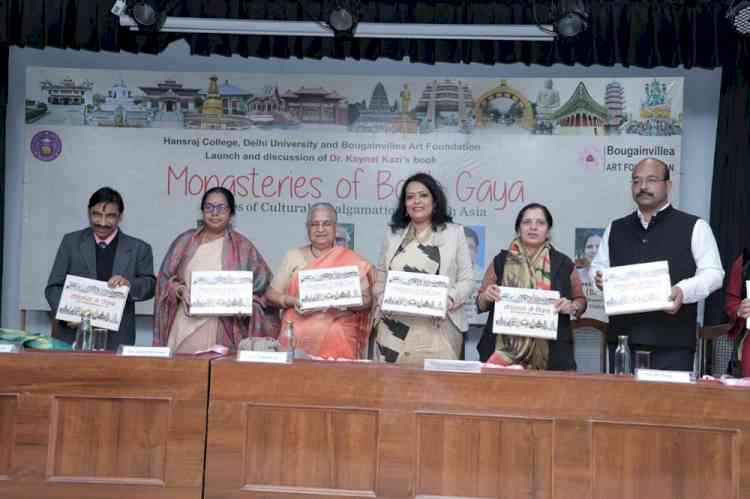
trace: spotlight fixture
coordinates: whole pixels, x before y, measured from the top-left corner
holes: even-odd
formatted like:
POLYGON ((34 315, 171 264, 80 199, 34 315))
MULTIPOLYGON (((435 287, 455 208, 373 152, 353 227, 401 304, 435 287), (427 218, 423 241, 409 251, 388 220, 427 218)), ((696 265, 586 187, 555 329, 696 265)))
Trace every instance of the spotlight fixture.
POLYGON ((573 37, 585 31, 588 27, 588 23, 589 15, 585 8, 583 0, 558 0, 555 11, 554 29, 557 34, 562 37, 567 38, 573 37))
POLYGON ((135 22, 138 26, 140 31, 153 32, 157 32, 161 30, 166 20, 168 12, 174 4, 174 1, 152 0, 127 0, 127 5, 126 12, 135 22))
POLYGON ((746 36, 750 35, 750 0, 740 0, 733 2, 731 7, 727 10, 726 16, 735 31, 739 34, 746 36))
POLYGON ((356 29, 360 14, 360 4, 359 0, 336 0, 331 7, 325 24, 330 28, 336 37, 352 38, 356 29))

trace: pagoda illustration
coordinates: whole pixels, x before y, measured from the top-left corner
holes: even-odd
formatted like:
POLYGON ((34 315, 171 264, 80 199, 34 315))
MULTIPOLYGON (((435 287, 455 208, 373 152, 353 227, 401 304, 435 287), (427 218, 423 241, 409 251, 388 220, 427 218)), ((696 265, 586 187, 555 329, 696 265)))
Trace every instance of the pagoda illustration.
POLYGON ((623 86, 618 82, 614 81, 607 84, 605 92, 605 104, 608 114, 608 125, 615 127, 619 126, 626 120, 625 109, 625 94, 623 86))
POLYGON ((549 116, 548 119, 556 122, 563 127, 601 127, 608 123, 608 109, 595 101, 591 96, 583 82, 579 82, 571 97, 556 111, 549 116))

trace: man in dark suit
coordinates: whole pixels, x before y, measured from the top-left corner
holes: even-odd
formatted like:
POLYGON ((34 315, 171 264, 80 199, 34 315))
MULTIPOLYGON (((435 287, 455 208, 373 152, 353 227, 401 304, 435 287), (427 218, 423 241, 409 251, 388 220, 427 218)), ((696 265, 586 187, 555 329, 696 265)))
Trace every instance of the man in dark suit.
MULTIPOLYGON (((131 345, 135 343, 135 302, 151 299, 154 295, 156 281, 153 269, 153 258, 151 246, 142 240, 127 235, 118 228, 124 209, 124 203, 120 193, 108 187, 102 187, 89 198, 88 209, 90 227, 66 234, 59 247, 45 290, 45 295, 53 313, 57 311, 65 280, 68 274, 107 282, 110 287, 125 285, 130 287, 119 330, 108 334, 107 348, 114 351, 120 344, 131 345)), ((61 323, 58 338, 70 343, 74 342, 76 323, 61 323)))

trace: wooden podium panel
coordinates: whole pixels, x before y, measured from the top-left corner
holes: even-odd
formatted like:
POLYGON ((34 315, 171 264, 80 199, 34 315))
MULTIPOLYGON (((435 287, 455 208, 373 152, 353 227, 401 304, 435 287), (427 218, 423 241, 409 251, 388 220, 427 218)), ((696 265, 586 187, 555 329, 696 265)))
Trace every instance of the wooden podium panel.
POLYGON ((161 359, 118 357, 108 353, 91 353, 87 354, 26 352, 21 354, 0 355, 0 497, 5 499, 54 498, 136 498, 140 499, 201 498, 209 366, 209 361, 189 358, 161 359))
POLYGON ((628 377, 564 373, 488 371, 478 374, 435 373, 418 369, 357 363, 298 362, 293 365, 238 363, 227 358, 212 362, 206 462, 205 499, 266 498, 437 498, 674 499, 717 497, 731 499, 750 497, 750 446, 750 391, 710 384, 684 385, 638 382, 628 377))

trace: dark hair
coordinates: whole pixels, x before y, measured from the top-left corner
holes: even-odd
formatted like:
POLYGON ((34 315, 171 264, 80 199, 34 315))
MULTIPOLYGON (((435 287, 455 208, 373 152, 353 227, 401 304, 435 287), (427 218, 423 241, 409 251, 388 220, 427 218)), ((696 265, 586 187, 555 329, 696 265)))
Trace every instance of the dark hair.
POLYGON ((115 190, 109 187, 102 187, 92 194, 88 203, 88 209, 92 208, 99 203, 116 204, 121 215, 124 211, 124 202, 122 196, 115 190))
POLYGON ((544 215, 546 221, 550 229, 552 228, 553 224, 553 219, 551 214, 547 207, 541 204, 537 203, 530 203, 523 207, 518 214, 515 223, 515 229, 517 233, 520 228, 521 222, 526 211, 532 209, 541 209, 544 215))
POLYGON ((663 167, 664 172, 664 176, 663 180, 667 181, 670 180, 670 171, 668 165, 662 160, 657 158, 651 157, 646 157, 637 162, 633 170, 633 171, 642 163, 647 161, 651 161, 655 162, 659 164, 663 167))
POLYGON ((215 193, 222 194, 225 198, 229 207, 230 215, 235 215, 236 208, 234 196, 231 191, 224 187, 217 186, 210 189, 205 192, 202 198, 200 207, 202 212, 203 210, 208 196, 215 193))
POLYGON ((424 185, 430 192, 434 203, 431 222, 433 229, 442 229, 445 224, 453 221, 452 217, 448 214, 447 198, 440 184, 430 175, 426 173, 416 173, 405 180, 400 194, 397 208, 392 215, 390 226, 393 232, 408 226, 411 220, 406 210, 406 189, 409 184, 413 182, 418 182, 424 185))
POLYGON ((476 232, 471 228, 467 226, 464 226, 463 228, 465 236, 473 240, 478 247, 479 245, 479 238, 476 232))
POLYGON ((598 237, 603 240, 604 229, 591 229, 584 239, 583 241, 584 245, 585 247, 585 245, 591 237, 598 237))

